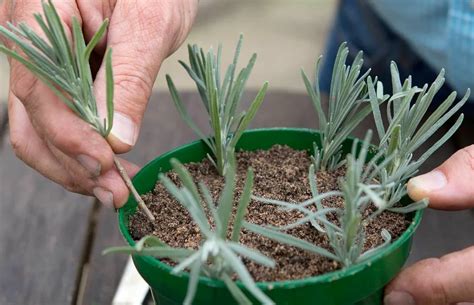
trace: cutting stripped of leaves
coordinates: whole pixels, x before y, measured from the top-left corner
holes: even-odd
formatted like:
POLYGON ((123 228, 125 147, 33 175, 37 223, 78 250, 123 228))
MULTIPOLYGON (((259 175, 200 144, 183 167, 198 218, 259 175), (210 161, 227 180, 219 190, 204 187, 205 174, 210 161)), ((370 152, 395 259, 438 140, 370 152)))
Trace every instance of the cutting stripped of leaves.
MULTIPOLYGON (((21 22, 16 26, 8 22, 8 29, 0 25, 0 34, 15 43, 23 53, 23 54, 0 44, 0 51, 21 63, 52 90, 73 112, 92 127, 103 137, 107 138, 113 126, 114 112, 114 84, 112 66, 111 48, 107 50, 105 56, 106 78, 106 119, 100 116, 93 90, 93 79, 89 62, 90 57, 94 49, 106 32, 108 20, 103 22, 87 45, 77 18, 72 19, 72 44, 68 39, 66 31, 52 2, 50 0, 42 4, 44 16, 38 13, 34 15, 36 21, 45 35, 45 40, 27 25, 21 22)), ((122 178, 136 200, 149 218, 154 220, 154 217, 138 194, 124 168, 118 158, 114 156, 114 162, 122 178)))
POLYGON ((208 157, 220 175, 224 175, 234 159, 236 144, 254 117, 262 103, 269 83, 264 84, 246 111, 238 112, 245 86, 256 60, 256 53, 252 56, 247 65, 236 75, 237 66, 243 39, 241 35, 234 54, 233 62, 228 67, 223 78, 221 76, 221 67, 222 47, 218 48, 217 55, 211 50, 206 53, 196 45, 188 45, 189 65, 181 61, 180 62, 195 83, 209 117, 209 122, 213 137, 207 137, 192 120, 186 109, 170 75, 166 76, 169 89, 176 107, 183 119, 204 142, 210 149, 213 155, 208 157))

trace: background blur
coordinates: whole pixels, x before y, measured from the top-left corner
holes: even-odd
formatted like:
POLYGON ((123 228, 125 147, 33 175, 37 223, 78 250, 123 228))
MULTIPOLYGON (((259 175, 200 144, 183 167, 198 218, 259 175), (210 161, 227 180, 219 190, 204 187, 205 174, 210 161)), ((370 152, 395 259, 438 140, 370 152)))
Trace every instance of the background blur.
MULTIPOLYGON (((103 257, 101 252, 110 245, 123 245, 123 239, 117 229, 116 214, 103 208, 94 199, 70 193, 44 178, 16 158, 9 144, 8 133, 4 119, 4 109, 8 87, 8 65, 5 57, 0 55, 0 233, 0 305, 34 304, 71 305, 110 304, 122 275, 127 257, 119 255, 103 257), (20 180, 22 188, 17 187, 20 180)), ((264 81, 270 81, 271 90, 296 91, 303 92, 304 88, 299 71, 304 66, 307 72, 313 71, 315 59, 321 54, 334 10, 334 1, 326 0, 201 0, 198 17, 186 43, 197 43, 205 49, 222 43, 225 55, 232 55, 240 33, 245 35, 240 64, 245 65, 253 52, 257 52, 259 58, 247 86, 250 90, 261 86, 264 81)), ((179 117, 168 95, 164 79, 166 73, 171 74, 180 91, 191 89, 196 92, 191 82, 176 60, 187 58, 185 45, 164 63, 156 84, 156 89, 165 92, 154 96, 144 120, 144 127, 136 147, 126 158, 139 164, 144 164, 159 154, 196 138, 192 132, 179 117)), ((286 126, 301 126, 300 122, 306 122, 306 128, 315 121, 312 107, 305 95, 296 95, 296 100, 301 101, 302 107, 294 107, 295 95, 279 91, 279 93, 269 93, 284 111, 279 111, 271 105, 263 106, 272 111, 262 111, 262 118, 268 122, 287 122, 286 126)), ((200 123, 207 122, 201 110, 200 123)), ((222 64, 228 64, 231 58, 225 57, 222 64)), ((266 126, 277 126, 273 123, 266 126)))
MULTIPOLYGON (((193 29, 185 43, 197 43, 205 49, 211 46, 217 48, 218 43, 222 43, 224 52, 224 63, 229 62, 240 34, 244 33, 244 41, 240 61, 241 65, 245 65, 253 52, 258 53, 258 59, 248 83, 249 88, 256 88, 262 85, 264 81, 269 81, 271 89, 304 90, 299 71, 303 66, 307 72, 313 71, 316 58, 323 52, 325 39, 330 25, 336 1, 324 0, 201 0, 199 13, 193 29)), ((159 90, 167 90, 164 78, 166 73, 171 74, 179 89, 195 88, 177 60, 187 58, 187 50, 184 44, 176 53, 166 60, 158 77, 155 87, 159 90)), ((6 101, 8 85, 8 65, 5 57, 0 55, 0 101, 6 101)))
MULTIPOLYGON (((15 157, 8 144, 7 127, 2 121, 8 86, 8 65, 5 57, 0 55, 0 228, 9 233, 0 235, 0 305, 33 304, 69 305, 110 304, 123 271, 127 256, 101 256, 102 250, 112 245, 119 245, 124 242, 116 227, 116 215, 100 206, 92 199, 70 193, 41 177, 15 157)), ((200 8, 196 22, 185 44, 164 63, 154 88, 164 93, 155 95, 144 118, 144 127, 136 147, 126 158, 141 165, 169 149, 197 138, 179 117, 169 97, 165 83, 165 74, 171 74, 180 91, 196 89, 177 60, 187 58, 186 43, 197 43, 205 49, 223 44, 224 65, 228 64, 240 34, 245 36, 239 66, 245 65, 253 52, 258 53, 258 59, 248 83, 248 89, 257 89, 266 81, 270 82, 269 98, 276 104, 265 102, 256 120, 265 123, 257 126, 286 126, 315 127, 315 115, 304 89, 300 74, 302 67, 312 76, 317 57, 324 52, 325 42, 338 1, 324 0, 200 0, 200 8)), ((410 262, 432 256, 438 256, 474 244, 473 225, 474 214, 470 211, 447 213, 428 209, 416 236, 410 262)), ((472 143, 473 122, 466 120, 457 137, 446 144, 424 167, 423 172, 445 160, 459 148, 472 143)), ((196 110, 201 106, 194 104, 192 114, 203 125, 208 119, 196 110)), ((442 127, 434 137, 441 137, 448 129, 442 127)), ((365 134, 368 125, 362 125, 358 136, 365 134)), ((198 97, 188 94, 188 105, 198 97)))

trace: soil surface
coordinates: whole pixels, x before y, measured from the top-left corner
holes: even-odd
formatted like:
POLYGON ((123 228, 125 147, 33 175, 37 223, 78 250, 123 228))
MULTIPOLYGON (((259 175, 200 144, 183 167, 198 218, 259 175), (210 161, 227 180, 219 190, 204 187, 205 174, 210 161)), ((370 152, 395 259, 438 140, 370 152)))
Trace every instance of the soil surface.
MULTIPOLYGON (((298 151, 286 146, 276 145, 269 150, 263 151, 242 151, 237 153, 238 168, 234 210, 243 188, 248 167, 253 167, 255 177, 254 182, 253 195, 268 198, 298 203, 311 198, 311 193, 308 181, 308 169, 311 163, 310 157, 306 151, 298 151)), ((185 209, 171 196, 161 184, 157 183, 153 192, 147 194, 142 197, 156 218, 155 223, 151 223, 140 210, 130 218, 129 229, 133 238, 137 240, 152 233, 171 246, 197 248, 202 240, 199 229, 185 209)), ((322 274, 342 268, 339 263, 318 255, 276 242, 243 229, 240 238, 242 244, 258 250, 276 261, 276 268, 265 267, 244 259, 246 266, 256 281, 279 281, 293 279, 299 279, 322 274)), ((383 227, 390 232, 394 240, 404 232, 410 223, 402 214, 384 212, 367 225, 365 251, 383 243, 380 233, 383 227)), ((277 207, 252 200, 249 205, 246 220, 254 224, 280 226, 289 224, 302 217, 299 212, 283 211, 277 207)), ((209 161, 206 159, 199 163, 185 164, 196 182, 203 181, 209 188, 216 203, 223 186, 224 179, 217 172, 209 161)), ((285 232, 330 250, 327 238, 308 223, 285 232)), ((333 172, 317 172, 318 189, 320 193, 339 189, 338 179, 345 175, 345 169, 341 168, 333 172)), ((332 197, 322 202, 326 206, 343 206, 343 200, 339 197, 332 197)), ((178 183, 177 174, 169 171, 168 176, 173 182, 178 183)))

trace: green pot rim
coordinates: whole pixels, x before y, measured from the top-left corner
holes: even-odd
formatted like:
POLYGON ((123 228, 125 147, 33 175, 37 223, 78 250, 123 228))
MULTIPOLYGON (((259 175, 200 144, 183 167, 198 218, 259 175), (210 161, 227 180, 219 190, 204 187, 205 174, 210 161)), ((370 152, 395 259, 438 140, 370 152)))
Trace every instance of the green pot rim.
MULTIPOLYGON (((394 242, 384 249, 366 261, 346 268, 316 276, 301 279, 269 282, 257 282, 257 284, 262 290, 283 288, 287 289, 320 283, 326 283, 334 281, 344 277, 349 277, 371 266, 373 262, 383 258, 406 242, 410 238, 421 222, 423 210, 419 210, 415 212, 410 224, 406 231, 394 242)), ((127 243, 132 246, 136 244, 129 232, 126 223, 127 223, 125 206, 119 209, 118 216, 119 228, 127 243)), ((182 149, 190 147, 202 142, 202 140, 197 140, 190 143, 182 145, 167 152, 159 156, 148 163, 137 173, 135 177, 139 176, 142 171, 146 171, 147 167, 153 167, 154 163, 173 154, 182 149)), ((305 132, 314 134, 318 134, 321 132, 315 129, 301 128, 273 127, 275 128, 261 128, 248 130, 244 132, 249 134, 258 132, 279 131, 284 131, 305 132)), ((172 267, 151 256, 141 256, 141 258, 151 266, 162 269, 166 272, 171 273, 172 267)), ((202 284, 213 287, 225 287, 224 281, 203 276, 198 280, 202 284)), ((180 277, 189 278, 189 273, 185 272, 175 276, 180 277)), ((128 203, 134 199, 130 198, 128 203)), ((135 183, 135 178, 131 180, 135 183)), ((350 137, 347 139, 355 139, 350 137)))

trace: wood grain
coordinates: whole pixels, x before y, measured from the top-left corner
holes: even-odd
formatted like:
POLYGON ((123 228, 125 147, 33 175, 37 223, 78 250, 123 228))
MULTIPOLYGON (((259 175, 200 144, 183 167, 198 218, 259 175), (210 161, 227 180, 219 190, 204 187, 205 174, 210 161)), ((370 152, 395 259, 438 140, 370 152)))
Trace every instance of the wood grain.
POLYGON ((8 143, 8 138, 4 136, 0 154, 0 304, 5 305, 32 304, 55 304, 60 305, 71 304, 75 296, 77 283, 81 269, 81 259, 87 238, 88 222, 91 212, 92 202, 90 198, 69 193, 38 174, 15 157, 8 143))

